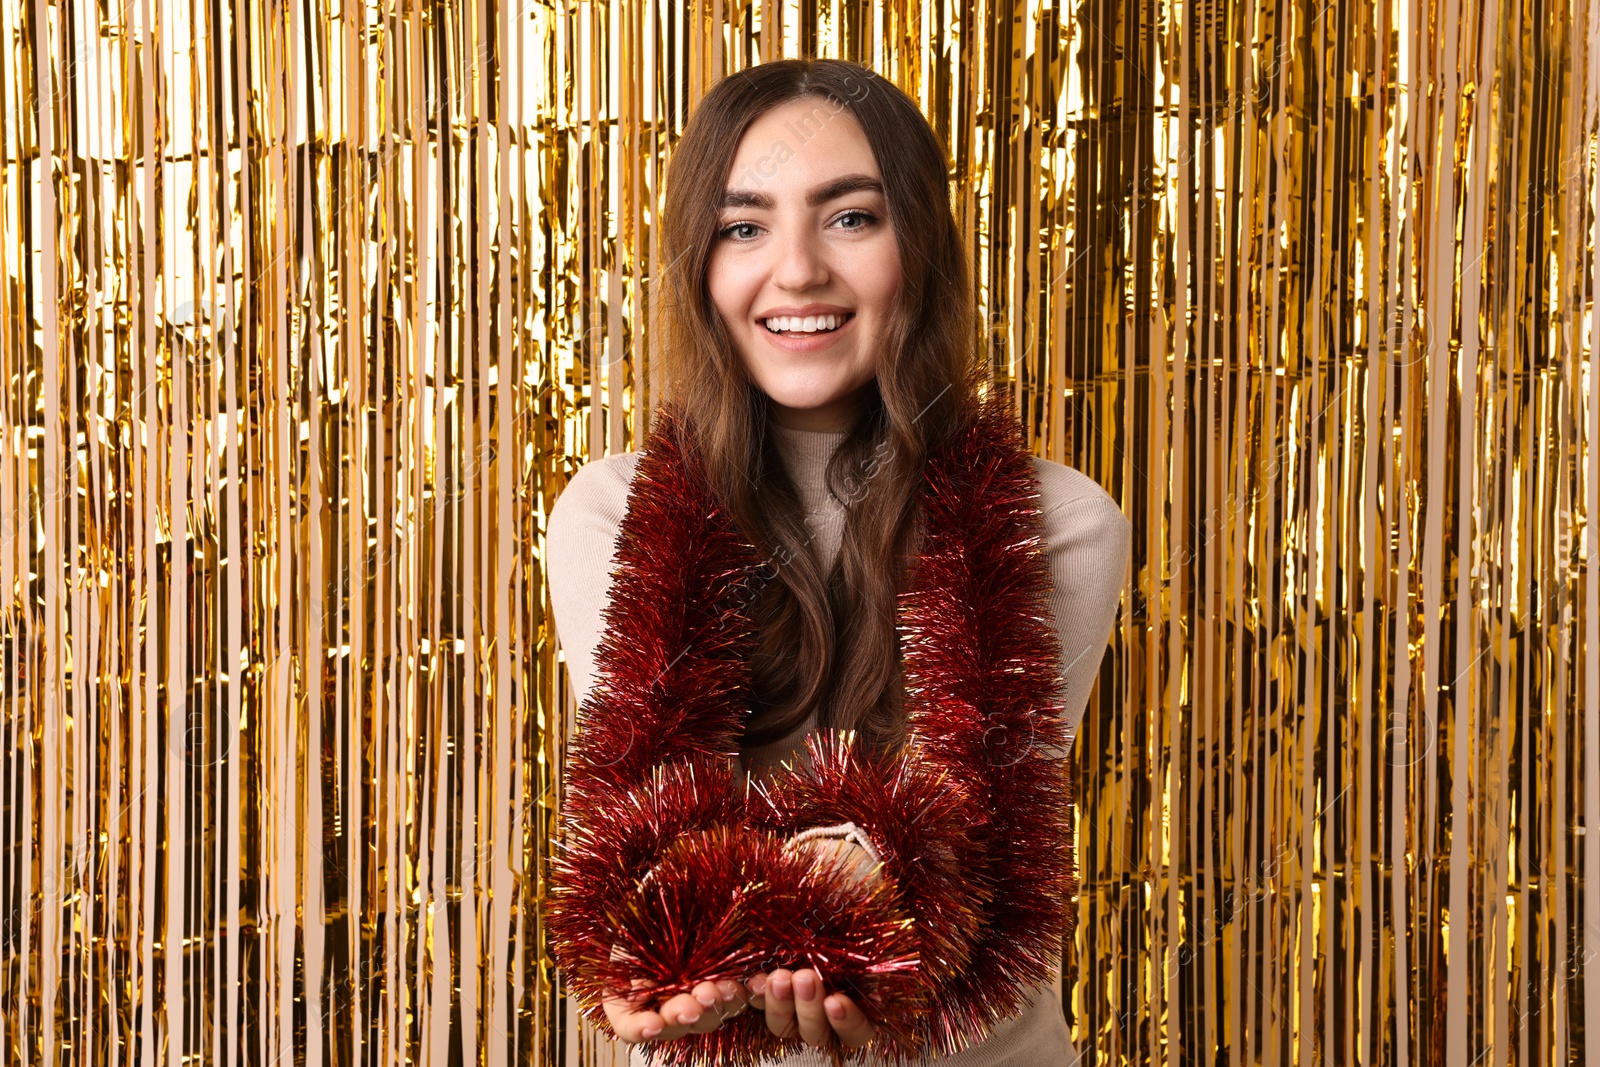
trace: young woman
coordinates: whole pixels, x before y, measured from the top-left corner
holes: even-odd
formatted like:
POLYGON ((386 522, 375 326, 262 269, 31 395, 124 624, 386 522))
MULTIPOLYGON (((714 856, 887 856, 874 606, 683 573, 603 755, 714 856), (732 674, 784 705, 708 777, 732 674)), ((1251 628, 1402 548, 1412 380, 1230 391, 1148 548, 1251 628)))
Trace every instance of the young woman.
POLYGON ((643 450, 589 462, 571 481, 549 518, 549 572, 555 620, 582 713, 566 786, 567 840, 557 858, 549 911, 552 946, 585 1013, 631 1046, 632 1063, 817 1063, 869 1045, 882 1058, 979 1066, 1071 1063, 1075 1059, 1054 983, 1072 874, 1066 843, 1065 755, 1103 655, 1128 563, 1130 525, 1104 490, 1070 467, 1028 456, 1001 399, 987 396, 968 271, 950 207, 945 153, 913 101, 865 68, 838 60, 772 62, 723 79, 698 106, 672 159, 663 217, 670 393, 643 450))

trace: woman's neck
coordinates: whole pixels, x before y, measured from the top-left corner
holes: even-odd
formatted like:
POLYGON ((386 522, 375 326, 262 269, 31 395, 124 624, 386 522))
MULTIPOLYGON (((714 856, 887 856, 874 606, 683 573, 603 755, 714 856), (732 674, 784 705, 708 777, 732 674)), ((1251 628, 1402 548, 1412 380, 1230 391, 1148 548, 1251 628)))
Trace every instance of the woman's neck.
POLYGON ((774 422, 771 429, 775 445, 791 478, 801 490, 803 497, 812 495, 818 490, 823 490, 826 468, 833 453, 848 435, 846 430, 821 430, 798 428, 774 422))

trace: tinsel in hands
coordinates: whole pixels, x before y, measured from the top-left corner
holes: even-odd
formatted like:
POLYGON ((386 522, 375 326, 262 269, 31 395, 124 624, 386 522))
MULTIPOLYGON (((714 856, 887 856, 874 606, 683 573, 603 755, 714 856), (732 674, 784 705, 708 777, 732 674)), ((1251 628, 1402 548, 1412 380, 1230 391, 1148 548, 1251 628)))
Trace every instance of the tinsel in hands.
MULTIPOLYGON (((566 768, 566 835, 554 859, 547 913, 552 949, 584 1014, 609 1032, 603 998, 631 989, 635 1006, 652 1005, 706 980, 737 979, 777 967, 815 967, 828 988, 849 994, 878 1029, 870 1054, 882 1064, 959 1051, 1023 1009, 1032 988, 1051 979, 1069 926, 1065 901, 1074 889, 1068 816, 1070 794, 1058 697, 1058 643, 1048 610, 1049 575, 1041 553, 1037 484, 1015 420, 1000 398, 969 411, 962 433, 924 465, 923 538, 898 605, 908 715, 906 745, 889 756, 869 756, 849 734, 821 730, 807 738, 809 765, 790 765, 762 786, 733 779, 750 693, 747 659, 756 640, 746 609, 766 566, 716 502, 675 412, 662 411, 638 465, 618 541, 615 575, 592 693, 566 768), (869 887, 783 842, 799 830, 848 820, 865 829, 884 858, 881 881, 869 887)), ((775 1039, 759 1012, 745 1012, 711 1033, 641 1046, 651 1064, 749 1066, 800 1049, 799 1038, 775 1039)))

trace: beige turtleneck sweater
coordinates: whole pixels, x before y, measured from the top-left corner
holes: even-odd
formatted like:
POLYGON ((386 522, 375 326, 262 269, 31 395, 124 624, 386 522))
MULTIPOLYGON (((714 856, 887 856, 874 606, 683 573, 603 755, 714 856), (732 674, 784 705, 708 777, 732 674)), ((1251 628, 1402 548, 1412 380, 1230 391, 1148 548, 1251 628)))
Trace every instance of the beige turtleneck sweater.
MULTIPOLYGON (((1051 603, 1061 641, 1061 697, 1071 739, 1081 718, 1101 663, 1125 581, 1131 545, 1131 525, 1106 492, 1076 469, 1035 457, 1045 529, 1045 549, 1054 585, 1051 603)), ((551 512, 548 533, 548 573, 557 633, 568 667, 574 699, 580 705, 593 687, 595 659, 611 582, 615 538, 626 509, 628 488, 640 455, 625 453, 588 463, 576 473, 551 512)), ((924 1062, 950 1067, 1064 1067, 1078 1060, 1062 1012, 1059 981, 1040 987, 1023 1013, 1000 1023, 986 1040, 951 1057, 924 1062)), ((791 429, 772 423, 775 442, 805 507, 814 536, 810 545, 824 574, 832 568, 844 529, 845 507, 831 495, 824 480, 827 461, 846 434, 791 429)), ((816 726, 814 717, 785 739, 746 754, 757 768, 803 752, 803 737, 816 726)), ((821 1051, 809 1050, 771 1063, 771 1067, 821 1067, 831 1061, 821 1051)), ((632 1048, 631 1067, 644 1067, 642 1052, 632 1048)))

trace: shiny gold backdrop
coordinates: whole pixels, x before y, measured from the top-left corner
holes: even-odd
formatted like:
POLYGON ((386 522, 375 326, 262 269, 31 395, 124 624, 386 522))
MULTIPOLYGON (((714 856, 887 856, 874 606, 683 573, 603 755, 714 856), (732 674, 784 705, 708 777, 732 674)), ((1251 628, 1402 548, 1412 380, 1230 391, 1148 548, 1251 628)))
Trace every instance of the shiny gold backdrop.
POLYGON ((720 72, 806 51, 865 60, 918 97, 948 144, 997 372, 1017 398, 1036 448, 1099 479, 1135 520, 1135 564, 1110 652, 1078 739, 1083 887, 1064 980, 1069 1020, 1098 1063, 1582 1063, 1599 1039, 1600 777, 1600 569, 1587 516, 1600 498, 1600 385, 1594 378, 1600 0, 1539 4, 1003 2, 317 5, 0 0, 0 686, 1 1000, 4 1064, 608 1063, 562 999, 535 916, 570 700, 558 672, 543 579, 545 517, 566 480, 585 459, 637 446, 658 397, 651 299, 660 172, 687 111, 720 72))

